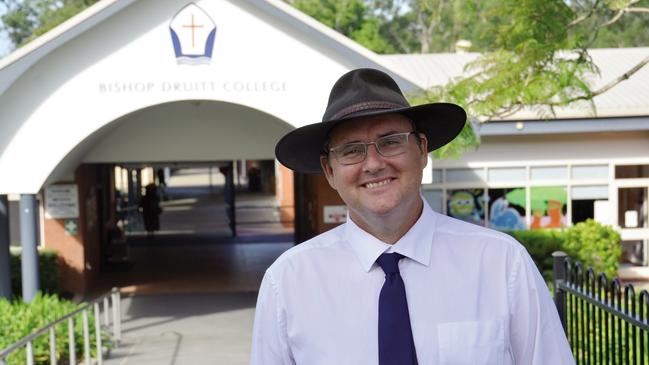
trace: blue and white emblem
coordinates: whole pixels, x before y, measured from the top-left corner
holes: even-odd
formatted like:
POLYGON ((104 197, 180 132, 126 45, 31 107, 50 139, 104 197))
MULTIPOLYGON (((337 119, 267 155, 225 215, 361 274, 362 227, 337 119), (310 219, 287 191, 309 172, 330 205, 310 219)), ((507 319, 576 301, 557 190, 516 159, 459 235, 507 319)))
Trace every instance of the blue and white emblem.
POLYGON ((202 9, 194 3, 190 3, 184 7, 174 16, 169 25, 173 46, 178 63, 198 64, 210 62, 212 55, 216 32, 216 25, 209 15, 202 9))

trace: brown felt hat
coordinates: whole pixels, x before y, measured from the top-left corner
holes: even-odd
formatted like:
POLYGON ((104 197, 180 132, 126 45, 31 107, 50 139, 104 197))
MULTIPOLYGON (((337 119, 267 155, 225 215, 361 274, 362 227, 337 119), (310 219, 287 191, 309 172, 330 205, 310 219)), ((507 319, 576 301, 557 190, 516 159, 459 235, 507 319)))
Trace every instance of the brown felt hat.
POLYGON ((425 134, 428 140, 428 153, 445 145, 454 139, 464 127, 467 117, 463 108, 453 103, 432 103, 411 107, 396 83, 389 75, 376 69, 363 68, 350 71, 341 77, 333 86, 322 122, 303 126, 288 133, 280 139, 275 148, 276 157, 282 164, 295 171, 306 173, 321 173, 320 155, 327 153, 324 145, 331 130, 341 123, 362 117, 394 113, 400 114, 408 118, 415 124, 417 131, 425 134))

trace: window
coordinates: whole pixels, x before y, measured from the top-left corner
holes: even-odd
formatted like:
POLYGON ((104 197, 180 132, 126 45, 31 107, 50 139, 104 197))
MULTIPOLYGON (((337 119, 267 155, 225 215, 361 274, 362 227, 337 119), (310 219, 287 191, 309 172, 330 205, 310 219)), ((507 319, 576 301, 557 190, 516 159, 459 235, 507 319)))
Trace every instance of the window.
POLYGON ((583 166, 572 166, 571 173, 571 178, 576 180, 597 179, 609 179, 609 169, 608 165, 585 165, 583 166))
POLYGON ((452 217, 476 224, 480 225, 484 225, 485 221, 484 220, 485 216, 484 212, 485 208, 484 189, 460 189, 456 190, 447 190, 447 214, 452 217))
POLYGON ((615 178, 619 179, 632 178, 645 178, 649 177, 649 165, 621 165, 615 167, 615 178))
POLYGON ((647 227, 647 189, 643 187, 634 187, 630 188, 618 188, 618 222, 621 228, 642 228, 647 227))
POLYGON ((436 189, 434 190, 423 190, 422 193, 427 202, 434 211, 441 213, 443 213, 443 193, 441 189, 436 189))
POLYGON ((465 168, 461 169, 446 169, 446 182, 481 182, 485 181, 484 170, 482 169, 476 169, 465 168))
POLYGON ((566 221, 566 206, 567 196, 566 187, 562 186, 552 186, 548 187, 532 187, 530 190, 532 217, 531 229, 545 228, 559 228, 565 225, 566 221))
POLYGON ((598 186, 575 186, 571 188, 572 222, 574 224, 585 221, 590 218, 600 221, 609 221, 604 217, 596 217, 596 202, 601 202, 608 201, 608 186, 604 185, 598 186))
POLYGON ((443 170, 441 169, 433 169, 432 172, 432 183, 437 184, 442 183, 443 181, 443 170))
POLYGON ((489 189, 489 227, 500 230, 523 230, 527 228, 525 220, 526 210, 526 191, 524 187, 519 188, 503 189, 489 189))
POLYGON ((531 180, 551 180, 568 179, 568 170, 566 166, 539 166, 531 168, 531 180))
POLYGON ((522 182, 527 180, 526 172, 525 168, 521 167, 515 168, 489 168, 488 173, 488 180, 491 182, 521 181, 522 182))

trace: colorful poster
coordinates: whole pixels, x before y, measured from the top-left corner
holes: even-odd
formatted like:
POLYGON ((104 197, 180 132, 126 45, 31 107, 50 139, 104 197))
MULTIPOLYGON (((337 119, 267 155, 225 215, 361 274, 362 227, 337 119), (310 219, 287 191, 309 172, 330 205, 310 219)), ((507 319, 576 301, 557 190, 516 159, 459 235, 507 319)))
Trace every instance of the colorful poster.
POLYGON ((480 225, 484 225, 485 209, 485 198, 483 189, 462 189, 460 190, 448 190, 447 203, 447 214, 452 217, 476 224, 480 225))
POLYGON ((525 193, 525 188, 498 189, 489 189, 489 227, 499 230, 522 230, 527 229, 525 221, 525 210, 526 206, 525 193), (522 200, 517 198, 522 196, 522 200), (511 195, 512 199, 507 198, 511 195))
POLYGON ((532 187, 530 192, 531 194, 531 204, 532 218, 531 229, 546 228, 560 228, 566 224, 567 194, 566 187, 560 186, 552 187, 532 187))

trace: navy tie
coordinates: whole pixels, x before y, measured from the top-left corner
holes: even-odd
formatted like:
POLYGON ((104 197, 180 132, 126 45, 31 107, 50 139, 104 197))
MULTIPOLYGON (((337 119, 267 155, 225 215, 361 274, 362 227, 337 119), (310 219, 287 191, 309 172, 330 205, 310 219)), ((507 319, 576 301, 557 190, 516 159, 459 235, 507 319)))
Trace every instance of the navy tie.
POLYGON ((417 365, 416 353, 411 328, 404 283, 399 272, 398 261, 405 256, 397 253, 384 253, 376 261, 385 273, 385 282, 381 290, 379 301, 379 326, 378 330, 379 346, 379 365, 417 365))

